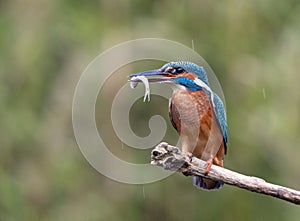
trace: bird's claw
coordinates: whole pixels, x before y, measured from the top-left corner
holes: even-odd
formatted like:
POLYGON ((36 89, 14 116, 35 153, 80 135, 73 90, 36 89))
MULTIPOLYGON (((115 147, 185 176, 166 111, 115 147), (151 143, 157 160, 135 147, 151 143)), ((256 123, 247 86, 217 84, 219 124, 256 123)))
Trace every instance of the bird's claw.
POLYGON ((209 159, 208 161, 207 159, 206 165, 205 172, 206 176, 209 172, 213 163, 213 159, 209 159))

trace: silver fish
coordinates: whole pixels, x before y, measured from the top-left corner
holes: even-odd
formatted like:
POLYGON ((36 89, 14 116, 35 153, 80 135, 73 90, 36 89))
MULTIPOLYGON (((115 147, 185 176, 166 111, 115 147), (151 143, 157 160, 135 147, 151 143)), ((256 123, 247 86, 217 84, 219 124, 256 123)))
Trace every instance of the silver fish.
POLYGON ((145 102, 147 97, 148 97, 148 103, 150 100, 150 90, 149 83, 148 79, 144 76, 135 76, 130 79, 130 86, 131 88, 135 88, 137 86, 139 82, 142 82, 145 86, 145 93, 143 101, 145 102))

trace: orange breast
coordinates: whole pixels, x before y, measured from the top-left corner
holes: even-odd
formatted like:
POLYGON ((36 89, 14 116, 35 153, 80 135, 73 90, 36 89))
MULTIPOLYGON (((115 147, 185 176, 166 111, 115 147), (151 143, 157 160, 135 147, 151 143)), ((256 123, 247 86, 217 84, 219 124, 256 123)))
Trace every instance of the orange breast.
POLYGON ((204 160, 213 159, 213 163, 221 166, 223 165, 224 145, 223 137, 209 99, 204 91, 201 90, 193 92, 183 90, 181 91, 174 92, 170 104, 169 115, 174 128, 176 129, 180 136, 182 144, 182 149, 184 152, 191 153, 196 157, 204 160))

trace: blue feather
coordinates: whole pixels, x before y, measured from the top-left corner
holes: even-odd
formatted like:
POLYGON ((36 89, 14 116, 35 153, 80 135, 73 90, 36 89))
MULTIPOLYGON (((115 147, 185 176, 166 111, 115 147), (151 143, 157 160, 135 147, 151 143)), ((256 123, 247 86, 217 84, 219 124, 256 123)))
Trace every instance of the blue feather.
POLYGON ((226 153, 228 138, 228 129, 227 125, 226 112, 222 101, 219 96, 215 93, 214 94, 214 103, 216 116, 222 132, 223 138, 225 142, 225 151, 226 153))
POLYGON ((179 84, 184 85, 188 90, 193 91, 202 90, 202 87, 196 84, 193 80, 183 77, 178 77, 174 79, 175 82, 179 84))
MULTIPOLYGON (((195 187, 207 190, 210 189, 212 188, 208 188, 206 185, 205 180, 204 182, 203 177, 197 176, 192 176, 192 182, 195 187)), ((222 181, 215 181, 215 186, 211 189, 217 189, 221 188, 224 184, 222 181)))
POLYGON ((199 78, 209 86, 209 84, 208 80, 207 75, 203 67, 198 65, 191 62, 184 61, 180 61, 178 62, 172 62, 168 63, 161 67, 162 70, 166 69, 168 67, 172 67, 174 68, 181 67, 187 72, 195 73, 199 78))

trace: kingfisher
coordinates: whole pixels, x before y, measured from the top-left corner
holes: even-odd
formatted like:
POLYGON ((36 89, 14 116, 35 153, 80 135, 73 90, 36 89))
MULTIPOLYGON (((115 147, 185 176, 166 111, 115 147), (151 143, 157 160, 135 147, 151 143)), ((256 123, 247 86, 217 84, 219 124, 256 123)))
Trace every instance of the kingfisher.
MULTIPOLYGON (((133 82, 140 81, 136 78, 142 76, 147 78, 149 82, 156 82, 165 83, 171 86, 173 93, 169 103, 169 116, 172 124, 178 133, 182 144, 182 151, 188 155, 192 160, 192 155, 207 162, 205 170, 208 174, 212 164, 223 167, 223 160, 227 150, 228 137, 226 113, 223 102, 220 98, 211 88, 204 68, 194 63, 185 61, 179 61, 177 62, 170 62, 164 65, 160 68, 130 75, 133 82)), ((198 176, 193 176, 192 181, 193 185, 199 188, 208 190, 217 189, 223 186, 223 182, 212 180, 198 176)))

